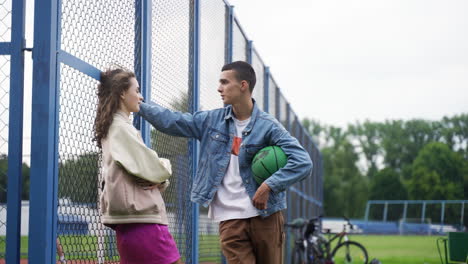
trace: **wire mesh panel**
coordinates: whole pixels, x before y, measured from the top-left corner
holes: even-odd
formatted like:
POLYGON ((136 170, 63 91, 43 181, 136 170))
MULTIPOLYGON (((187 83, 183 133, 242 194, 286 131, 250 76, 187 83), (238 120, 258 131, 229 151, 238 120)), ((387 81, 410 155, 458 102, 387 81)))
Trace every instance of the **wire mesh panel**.
MULTIPOLYGON (((0 56, 0 259, 5 259, 6 239, 6 225, 7 209, 6 205, 7 199, 7 176, 8 154, 8 119, 10 80, 10 56, 0 56)), ((11 16, 12 4, 11 0, 0 0, 0 42, 7 42, 11 41, 11 23, 12 19, 11 16)))
POLYGON ((235 18, 233 25, 233 35, 232 56, 232 61, 247 61, 247 42, 248 42, 246 37, 242 31, 236 19, 235 18))
POLYGON ((255 71, 256 75, 256 85, 255 85, 252 97, 256 100, 257 106, 262 110, 264 110, 264 96, 265 98, 264 89, 264 66, 262 61, 255 49, 252 53, 252 65, 255 71))
POLYGON ((283 95, 279 89, 278 94, 278 98, 279 96, 278 103, 278 109, 277 118, 283 126, 287 129, 288 127, 288 103, 284 96, 283 95))
POLYGON ((98 82, 94 79, 62 63, 60 71, 61 72, 60 85, 59 138, 59 172, 58 201, 57 246, 62 247, 68 260, 85 260, 90 261, 104 258, 118 260, 118 256, 115 243, 115 239, 111 230, 101 225, 98 207, 98 190, 100 157, 96 143, 92 141, 94 135, 93 127, 97 102, 96 89, 98 82))
POLYGON ((0 259, 5 259, 6 239, 6 230, 7 208, 6 204, 7 200, 7 178, 8 156, 8 127, 9 101, 10 79, 10 56, 0 56, 0 259))
MULTIPOLYGON (((310 174, 307 178, 303 180, 304 184, 304 187, 303 192, 308 195, 312 196, 312 191, 313 183, 312 185, 313 180, 313 176, 311 172, 310 174)), ((311 151, 312 153, 312 151, 310 138, 307 135, 304 129, 304 128, 301 129, 304 131, 304 135, 302 145, 306 151, 307 151, 311 159, 312 159, 311 151)), ((309 219, 312 215, 312 212, 314 204, 310 201, 306 200, 305 214, 309 219)))
MULTIPOLYGON (((172 110, 184 112, 188 112, 192 95, 189 84, 190 60, 190 1, 168 1, 154 0, 152 4, 152 35, 151 100, 156 102, 172 110)), ((161 157, 169 159, 172 165, 173 173, 170 186, 163 194, 168 214, 170 231, 177 243, 178 249, 185 263, 194 263, 190 258, 193 245, 190 240, 193 232, 191 228, 192 216, 190 212, 190 198, 192 166, 192 153, 190 152, 188 139, 170 136, 151 128, 151 146, 161 157)))
POLYGON ((200 1, 200 8, 201 20, 200 31, 201 29, 200 44, 200 107, 202 110, 213 109, 223 107, 223 103, 217 89, 219 85, 219 79, 222 67, 226 62, 225 56, 226 46, 226 7, 223 1, 200 1))
POLYGON ((132 70, 134 66, 135 28, 135 0, 128 0, 110 1, 106 0, 86 1, 62 0, 61 28, 61 49, 77 57, 102 70, 103 70, 114 64, 120 65, 132 70))
MULTIPOLYGON (((225 56, 227 47, 226 38, 226 18, 227 10, 223 1, 200 1, 200 8, 201 20, 200 31, 201 29, 200 44, 200 109, 205 110, 223 107, 223 103, 217 90, 222 67, 226 62, 225 56)), ((200 206, 199 229, 199 252, 200 262, 211 262, 220 263, 221 259, 221 251, 219 250, 218 229, 218 224, 207 218, 207 209, 200 206)))
POLYGON ((12 1, 10 0, 0 0, 0 42, 10 42, 11 40, 11 27, 12 19, 11 15, 12 9, 12 1))
MULTIPOLYGON (((58 237, 57 246, 63 248, 66 258, 80 260, 118 261, 118 254, 115 242, 115 233, 110 229, 103 226, 100 220, 97 200, 98 196, 99 168, 100 161, 98 151, 95 142, 90 141, 93 137, 93 126, 97 101, 96 91, 97 81, 72 68, 62 65, 60 80, 59 158, 59 180, 58 237)), ((61 4, 61 49, 102 70, 116 66, 121 66, 130 70, 134 68, 135 54, 135 0, 124 0, 111 2, 103 0, 93 1, 83 1, 63 0, 61 4)))
POLYGON ((268 99, 269 103, 268 104, 268 110, 269 114, 276 118, 277 118, 277 108, 276 104, 277 100, 277 88, 278 90, 276 83, 271 76, 268 79, 269 84, 268 91, 269 94, 268 99))

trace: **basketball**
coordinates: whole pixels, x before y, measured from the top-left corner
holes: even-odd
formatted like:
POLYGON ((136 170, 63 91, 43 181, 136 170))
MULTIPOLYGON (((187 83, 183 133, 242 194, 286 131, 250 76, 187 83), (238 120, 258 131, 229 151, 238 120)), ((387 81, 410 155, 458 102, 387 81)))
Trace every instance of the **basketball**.
POLYGON ((252 169, 254 179, 259 185, 265 180, 281 168, 285 166, 287 162, 287 156, 281 148, 277 146, 268 146, 258 151, 253 160, 251 169, 252 169))

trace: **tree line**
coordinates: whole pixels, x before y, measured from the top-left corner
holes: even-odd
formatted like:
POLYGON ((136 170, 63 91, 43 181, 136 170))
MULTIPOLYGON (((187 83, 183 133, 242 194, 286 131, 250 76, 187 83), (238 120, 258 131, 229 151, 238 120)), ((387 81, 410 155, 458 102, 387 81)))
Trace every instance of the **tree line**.
POLYGON ((326 215, 340 217, 344 214, 351 217, 362 218, 367 200, 456 200, 468 199, 468 114, 461 114, 450 117, 445 117, 437 121, 432 121, 419 119, 407 120, 390 120, 383 122, 376 122, 368 121, 351 124, 344 128, 324 124, 311 119, 304 119, 303 124, 322 153, 324 173, 324 210, 326 215))

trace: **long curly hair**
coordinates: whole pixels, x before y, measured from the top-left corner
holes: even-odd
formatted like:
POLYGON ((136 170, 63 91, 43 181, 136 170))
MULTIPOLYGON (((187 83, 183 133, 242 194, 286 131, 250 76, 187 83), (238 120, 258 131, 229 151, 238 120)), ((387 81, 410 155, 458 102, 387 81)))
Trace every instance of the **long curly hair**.
POLYGON ((119 68, 101 72, 100 77, 100 82, 97 88, 98 103, 96 116, 94 124, 94 136, 93 140, 97 142, 97 147, 102 148, 101 142, 107 135, 112 122, 114 113, 116 113, 120 106, 120 96, 129 89, 131 78, 135 78, 135 74, 130 71, 119 68))

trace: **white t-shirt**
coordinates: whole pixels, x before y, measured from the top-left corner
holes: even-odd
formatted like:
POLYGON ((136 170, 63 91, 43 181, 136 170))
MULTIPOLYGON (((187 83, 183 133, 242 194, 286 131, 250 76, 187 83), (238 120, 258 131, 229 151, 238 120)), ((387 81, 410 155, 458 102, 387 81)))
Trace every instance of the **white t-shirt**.
POLYGON ((240 121, 234 118, 234 122, 236 127, 236 133, 231 150, 230 162, 226 173, 223 179, 222 183, 209 206, 208 217, 217 222, 233 219, 241 219, 250 218, 259 215, 258 211, 253 205, 252 201, 247 192, 243 184, 239 169, 238 155, 242 141, 242 132, 250 121, 250 118, 246 120, 240 121))

